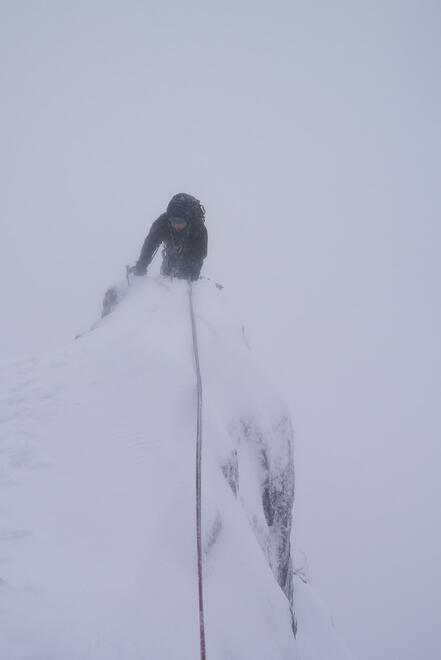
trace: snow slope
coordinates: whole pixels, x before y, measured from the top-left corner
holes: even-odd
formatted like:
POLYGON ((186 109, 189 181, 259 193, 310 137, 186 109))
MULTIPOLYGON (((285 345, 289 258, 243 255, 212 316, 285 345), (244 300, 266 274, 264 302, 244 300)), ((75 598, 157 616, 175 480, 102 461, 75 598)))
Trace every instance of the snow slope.
MULTIPOLYGON (((186 283, 146 278, 136 281, 113 312, 68 346, 38 358, 21 358, 0 364, 0 655, 9 660, 133 660, 199 658, 195 507, 195 454, 196 386, 186 283)), ((210 660, 294 660, 342 660, 350 657, 336 637, 328 618, 307 585, 293 577, 290 542, 294 489, 291 421, 284 405, 254 365, 240 325, 232 320, 221 294, 209 281, 193 285, 204 391, 203 426, 203 533, 207 655, 210 660), (299 632, 294 639, 295 618, 299 632)))

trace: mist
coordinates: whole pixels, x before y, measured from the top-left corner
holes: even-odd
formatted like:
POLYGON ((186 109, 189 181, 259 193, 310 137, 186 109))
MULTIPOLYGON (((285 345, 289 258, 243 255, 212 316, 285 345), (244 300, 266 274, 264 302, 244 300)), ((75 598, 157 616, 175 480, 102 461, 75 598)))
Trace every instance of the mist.
MULTIPOLYGON (((103 292, 137 258, 146 233, 174 193, 187 192, 198 197, 206 207, 210 249, 202 273, 222 283, 247 328, 252 350, 290 405, 296 432, 296 499, 293 543, 307 555, 312 582, 332 613, 336 627, 360 660, 435 658, 440 652, 437 626, 441 604, 439 477, 441 426, 440 188, 439 184, 441 95, 439 81, 441 6, 431 1, 339 2, 97 2, 4 2, 0 9, 1 150, 0 243, 1 318, 0 357, 44 351, 69 341, 98 317, 103 292)), ((158 258, 148 272, 159 271, 158 258)))

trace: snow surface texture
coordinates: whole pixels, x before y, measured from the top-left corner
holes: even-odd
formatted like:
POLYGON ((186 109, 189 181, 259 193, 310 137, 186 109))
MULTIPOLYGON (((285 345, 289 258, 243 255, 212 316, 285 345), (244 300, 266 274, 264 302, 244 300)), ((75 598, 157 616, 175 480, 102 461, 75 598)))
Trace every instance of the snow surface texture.
MULTIPOLYGON (((120 286, 117 308, 67 347, 36 358, 10 360, 0 365, 0 657, 12 660, 132 660, 193 659, 199 657, 195 505, 195 450, 196 388, 187 283, 145 278, 135 280, 127 292, 120 286)), ((307 584, 293 575, 290 543, 294 481, 291 420, 285 406, 254 365, 240 325, 231 319, 222 294, 209 281, 193 285, 204 395, 203 410, 202 534, 207 653, 209 660, 294 660, 341 660, 349 657, 307 584), (298 623, 297 639, 293 636, 294 613, 298 623)))

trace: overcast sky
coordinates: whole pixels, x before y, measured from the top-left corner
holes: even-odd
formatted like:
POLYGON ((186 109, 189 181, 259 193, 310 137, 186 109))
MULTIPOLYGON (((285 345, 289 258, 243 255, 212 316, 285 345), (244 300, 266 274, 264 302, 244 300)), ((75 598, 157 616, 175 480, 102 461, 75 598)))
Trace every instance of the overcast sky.
POLYGON ((441 606, 440 458, 441 422, 440 190, 441 4, 428 0, 214 2, 204 1, 0 1, 0 228, 0 356, 39 351, 64 343, 98 317, 103 289, 123 274, 124 265, 136 259, 147 230, 174 193, 184 191, 198 196, 206 206, 210 249, 203 272, 221 282, 246 323, 256 355, 291 405, 296 431, 297 503, 295 513, 295 541, 308 555, 313 584, 328 605, 338 629, 360 660, 435 658, 441 654, 438 629, 441 606))

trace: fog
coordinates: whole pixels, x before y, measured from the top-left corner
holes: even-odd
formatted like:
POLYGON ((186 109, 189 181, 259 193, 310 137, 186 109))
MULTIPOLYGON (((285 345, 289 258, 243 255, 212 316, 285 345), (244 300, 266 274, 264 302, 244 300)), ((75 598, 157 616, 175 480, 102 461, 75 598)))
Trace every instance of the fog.
POLYGON ((0 4, 1 147, 0 246, 0 357, 40 351, 65 343, 99 316, 102 293, 137 257, 148 228, 176 191, 194 194, 206 205, 210 250, 202 273, 222 282, 246 324, 254 353, 289 402, 296 431, 296 474, 295 543, 308 557, 312 583, 331 611, 336 627, 360 660, 435 658, 441 653, 437 629, 441 608, 441 553, 439 468, 441 456, 440 156, 441 91, 439 85, 441 6, 432 1, 312 2, 97 2, 4 2, 0 4))

